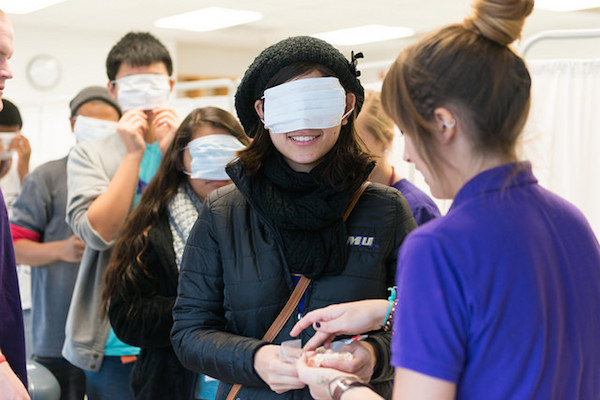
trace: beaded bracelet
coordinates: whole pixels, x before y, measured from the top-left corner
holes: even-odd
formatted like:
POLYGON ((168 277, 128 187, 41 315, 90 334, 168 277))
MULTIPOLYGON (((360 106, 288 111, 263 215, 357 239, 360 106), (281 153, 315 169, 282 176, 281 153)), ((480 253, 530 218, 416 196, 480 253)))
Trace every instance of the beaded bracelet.
POLYGON ((389 316, 385 322, 384 326, 383 324, 383 329, 384 331, 388 331, 392 328, 395 311, 397 305, 398 299, 395 299, 392 304, 390 309, 389 316))
POLYGON ((390 330, 388 329, 390 328, 386 329, 386 327, 391 318, 392 310, 395 309, 396 293, 396 286, 394 286, 387 289, 391 292, 391 293, 389 297, 388 298, 388 307, 385 319, 383 324, 382 325, 383 329, 386 330, 390 330))

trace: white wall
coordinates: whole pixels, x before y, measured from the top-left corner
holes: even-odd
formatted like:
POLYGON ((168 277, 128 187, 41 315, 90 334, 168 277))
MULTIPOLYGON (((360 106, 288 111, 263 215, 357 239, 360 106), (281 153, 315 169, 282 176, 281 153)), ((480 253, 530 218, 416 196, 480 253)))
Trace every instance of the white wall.
POLYGON ((177 46, 178 58, 178 73, 182 75, 199 75, 211 77, 241 77, 250 64, 258 54, 256 51, 242 48, 236 49, 225 49, 218 46, 218 44, 211 46, 201 46, 196 44, 186 43, 179 43, 177 46))
MULTIPOLYGON (((43 162, 65 156, 74 142, 71 133, 68 119, 70 115, 68 103, 82 88, 92 85, 106 86, 108 80, 105 68, 105 60, 110 49, 123 35, 109 35, 75 34, 53 30, 19 29, 18 24, 15 28, 15 51, 10 63, 14 76, 12 80, 7 81, 4 97, 14 102, 20 109, 24 122, 23 133, 30 141, 32 149, 30 165, 32 169, 43 162), (34 56, 39 54, 50 54, 56 57, 61 65, 61 77, 56 87, 46 91, 37 89, 29 83, 26 74, 27 65, 34 56)), ((175 44, 167 41, 162 41, 169 49, 174 60, 177 56, 175 44)))

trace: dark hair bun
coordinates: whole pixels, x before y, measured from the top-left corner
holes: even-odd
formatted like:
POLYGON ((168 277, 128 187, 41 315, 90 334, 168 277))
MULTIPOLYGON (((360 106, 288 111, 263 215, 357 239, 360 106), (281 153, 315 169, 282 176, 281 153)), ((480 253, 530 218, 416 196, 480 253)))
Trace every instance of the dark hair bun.
POLYGON ((465 28, 472 30, 485 37, 504 46, 508 45, 521 37, 522 30, 525 20, 533 10, 534 0, 475 0, 473 3, 474 12, 472 16, 465 19, 464 24, 465 28))

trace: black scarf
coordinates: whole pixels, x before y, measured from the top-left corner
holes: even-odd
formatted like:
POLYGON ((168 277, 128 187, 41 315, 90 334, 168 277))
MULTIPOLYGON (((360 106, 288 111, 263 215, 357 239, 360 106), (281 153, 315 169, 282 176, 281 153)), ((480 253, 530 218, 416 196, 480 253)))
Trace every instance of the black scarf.
POLYGON ((372 165, 365 173, 364 177, 355 183, 351 190, 347 191, 336 189, 319 178, 323 172, 323 166, 319 165, 309 173, 297 172, 291 169, 280 154, 276 153, 265 160, 261 169, 252 179, 249 194, 257 210, 280 233, 283 244, 283 251, 291 271, 300 273, 311 279, 340 274, 345 267, 347 259, 347 238, 343 215, 355 192, 372 170, 372 165))

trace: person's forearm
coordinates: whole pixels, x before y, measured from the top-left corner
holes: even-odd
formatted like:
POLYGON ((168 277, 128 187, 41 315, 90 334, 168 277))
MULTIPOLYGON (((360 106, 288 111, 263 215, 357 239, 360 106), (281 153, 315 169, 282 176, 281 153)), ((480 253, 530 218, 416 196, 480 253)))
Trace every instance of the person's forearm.
POLYGON ((59 241, 43 243, 37 242, 27 239, 19 239, 14 244, 15 255, 17 264, 25 264, 33 267, 45 265, 61 260, 61 256, 64 245, 64 241, 59 241))
POLYGON ((21 160, 20 158, 17 164, 17 170, 19 177, 21 185, 22 184, 25 177, 29 172, 29 158, 21 160))
POLYGON ((366 387, 356 387, 348 390, 344 392, 340 398, 340 400, 378 400, 383 398, 376 393, 370 389, 366 387))
POLYGON ((126 154, 117 171, 106 190, 92 202, 88 210, 88 219, 93 229, 107 242, 113 241, 128 215, 132 200, 136 192, 138 181, 140 163, 143 155, 133 154, 126 154))
POLYGON ((378 299, 376 300, 371 300, 373 304, 370 315, 372 324, 371 326, 371 330, 381 329, 389 316, 388 314, 389 304, 389 300, 378 299))

